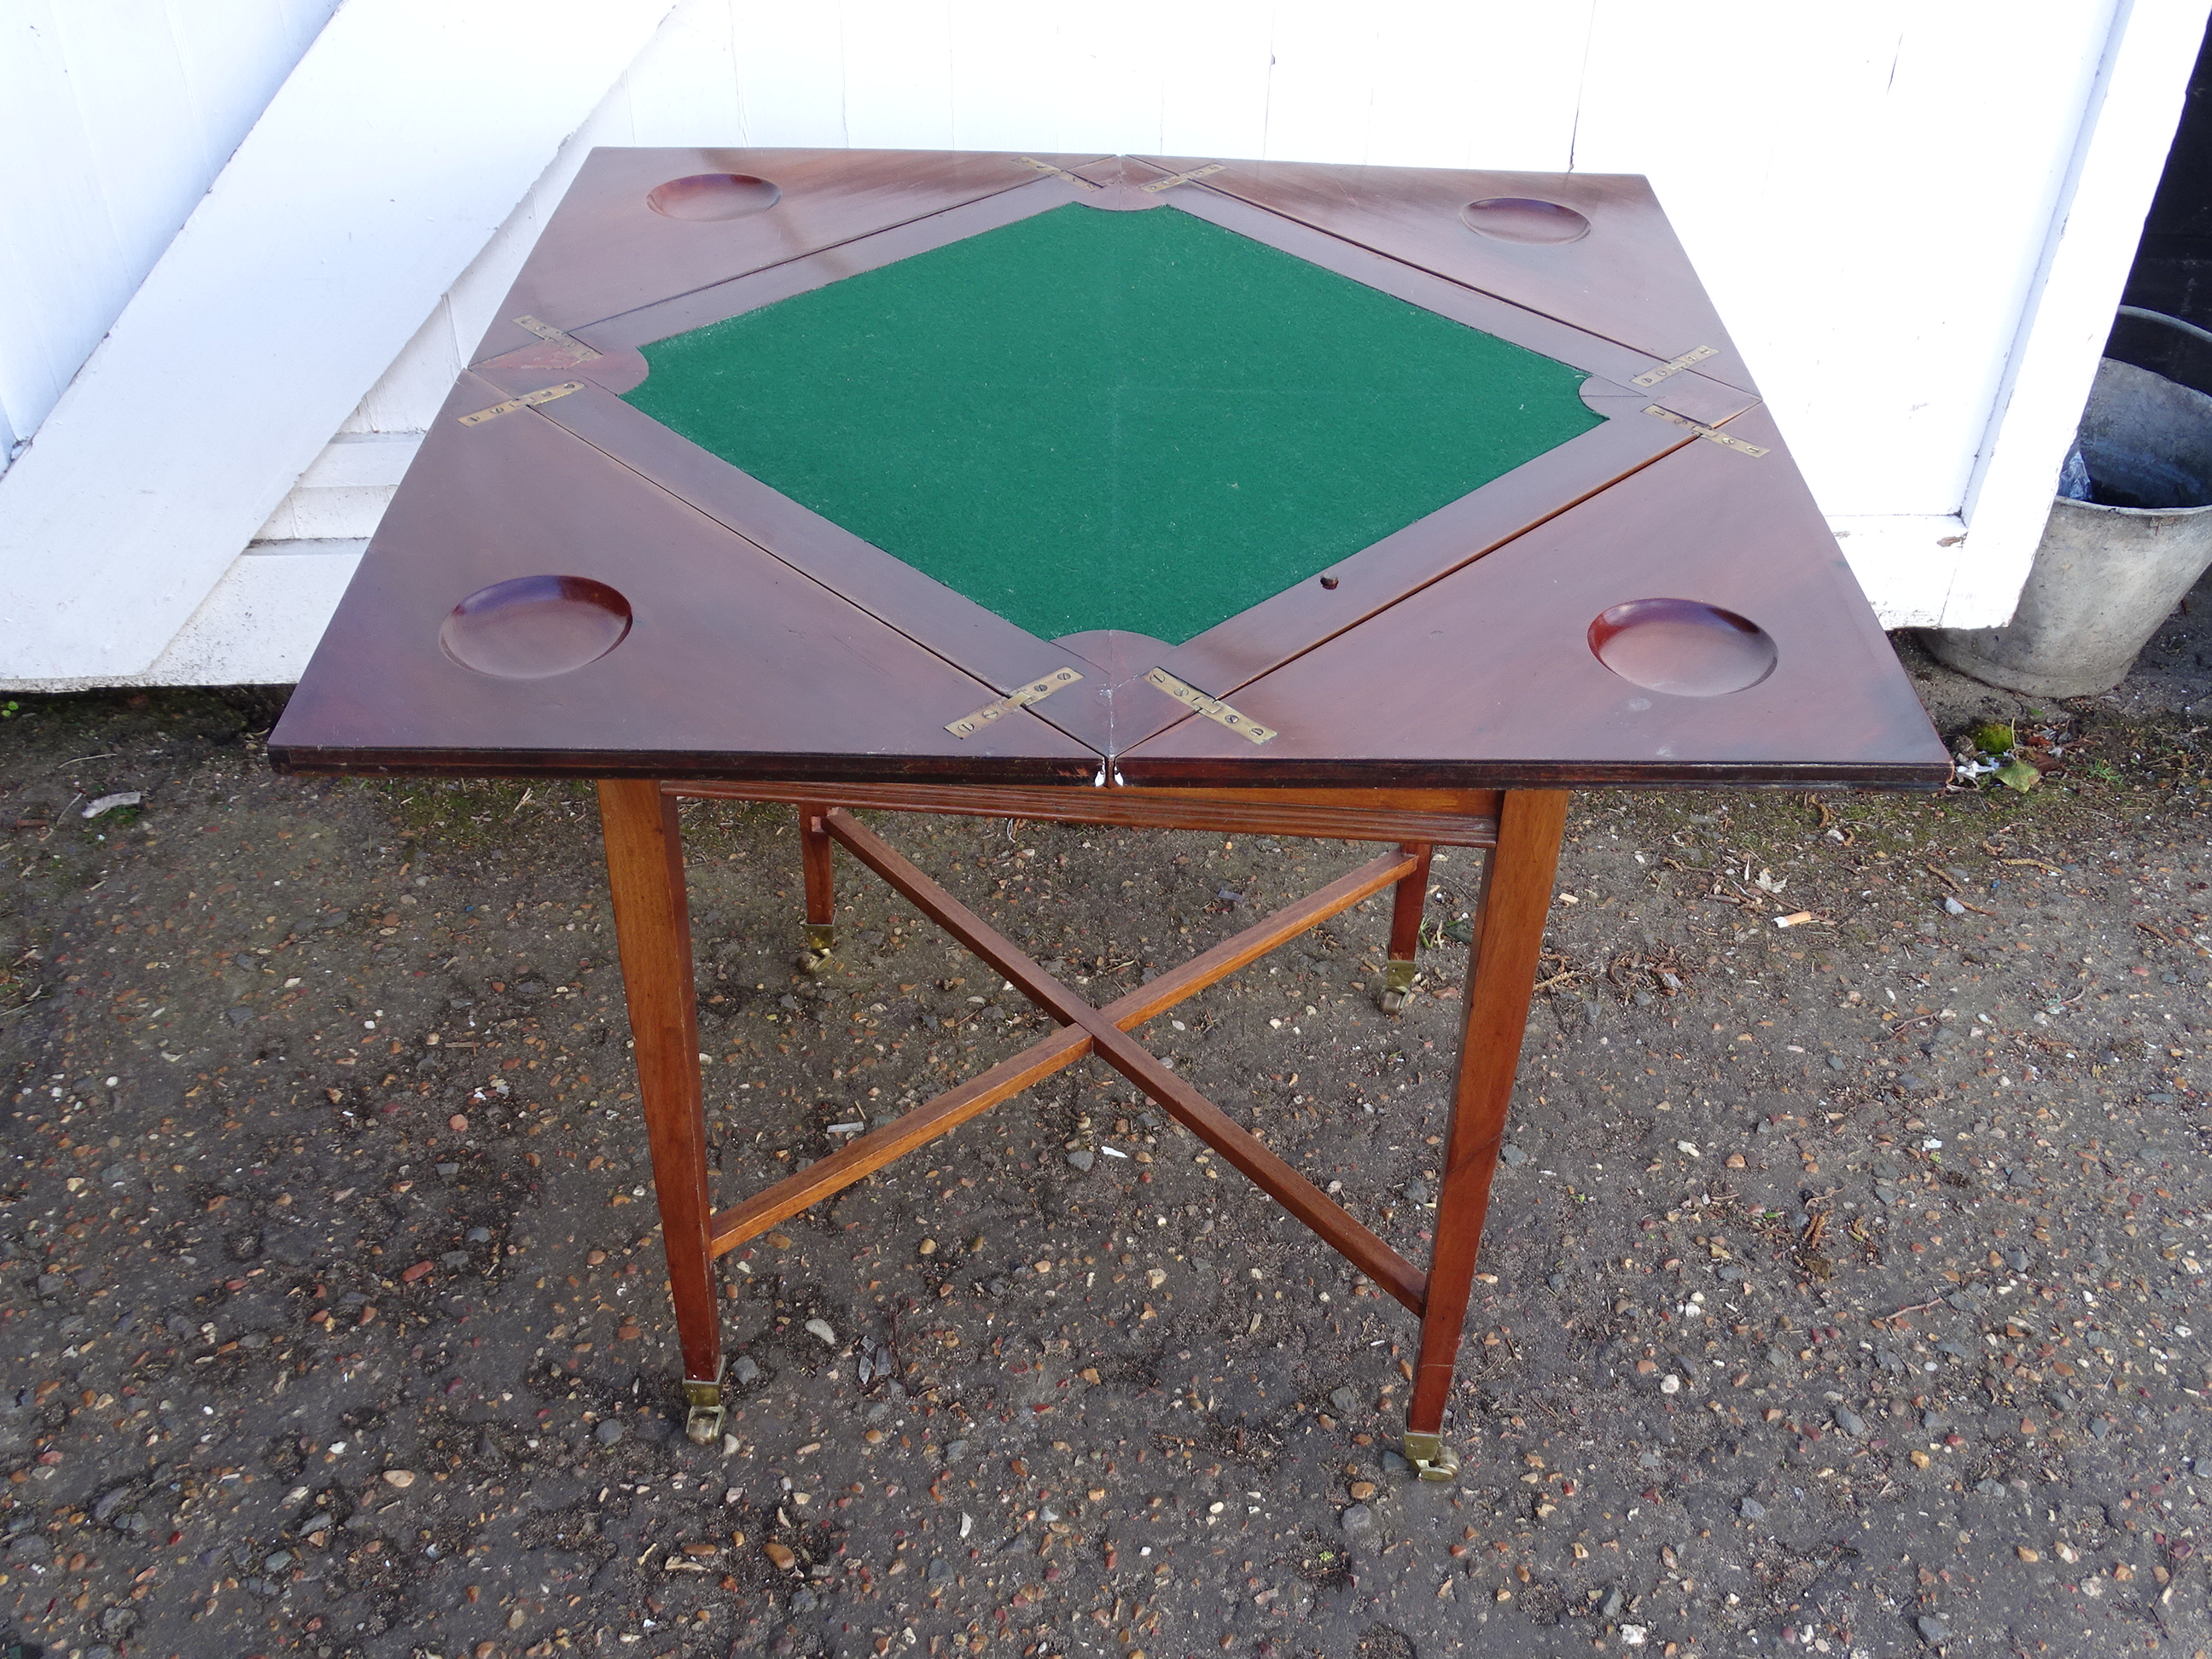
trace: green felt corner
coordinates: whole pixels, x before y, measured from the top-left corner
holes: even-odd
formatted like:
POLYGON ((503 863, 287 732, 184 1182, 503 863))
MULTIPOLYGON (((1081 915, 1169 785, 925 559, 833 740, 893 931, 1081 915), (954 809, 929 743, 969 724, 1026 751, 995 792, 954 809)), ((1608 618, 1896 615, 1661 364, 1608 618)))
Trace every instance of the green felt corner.
POLYGON ((1129 213, 1070 204, 645 347, 649 375, 627 398, 647 416, 1041 638, 1113 628, 1181 643, 1600 423, 1578 398, 1582 373, 1168 206, 1129 213))

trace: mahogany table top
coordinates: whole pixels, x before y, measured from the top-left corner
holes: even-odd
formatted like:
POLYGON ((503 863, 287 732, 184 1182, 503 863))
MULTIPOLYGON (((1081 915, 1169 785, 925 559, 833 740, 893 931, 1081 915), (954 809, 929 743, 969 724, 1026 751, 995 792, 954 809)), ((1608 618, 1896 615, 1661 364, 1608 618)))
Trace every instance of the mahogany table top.
POLYGON ((1935 787, 1950 764, 1651 191, 1642 179, 1152 158, 830 150, 599 149, 587 160, 428 436, 270 744, 283 770, 1004 784, 1472 787, 1684 783, 1935 787))

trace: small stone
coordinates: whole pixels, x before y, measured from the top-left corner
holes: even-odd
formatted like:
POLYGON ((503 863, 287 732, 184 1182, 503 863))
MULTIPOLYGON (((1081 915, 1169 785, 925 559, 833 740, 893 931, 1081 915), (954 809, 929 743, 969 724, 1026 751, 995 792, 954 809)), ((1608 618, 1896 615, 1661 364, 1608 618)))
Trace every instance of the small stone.
POLYGON ((1855 1437, 1862 1437, 1867 1432, 1867 1425, 1864 1420, 1855 1413, 1845 1407, 1839 1407, 1834 1414, 1838 1425, 1846 1433, 1855 1437))
POLYGON ((448 1117, 448 1129, 456 1133, 465 1133, 470 1127, 470 1121, 465 1114, 456 1113, 448 1117))
POLYGON ((1358 1398, 1348 1386, 1341 1386, 1329 1392, 1328 1401, 1340 1415, 1349 1416, 1358 1409, 1359 1403, 1358 1398))
POLYGON ((1507 1143, 1501 1147, 1499 1155, 1502 1160, 1510 1166, 1519 1166, 1529 1162, 1529 1154, 1514 1144, 1507 1143))
POLYGON ((466 1236, 467 1242, 474 1243, 483 1243, 490 1242, 493 1237, 489 1229, 481 1226, 470 1229, 466 1236))
POLYGON ((1767 1512, 1765 1506, 1754 1498, 1747 1496, 1740 1503, 1740 1514, 1747 1520, 1758 1521, 1765 1518, 1767 1512))
POLYGON ((1096 1155, 1092 1150, 1085 1148, 1066 1153, 1066 1163, 1079 1171, 1089 1171, 1093 1166, 1096 1155))
POLYGON ((1620 1637, 1624 1646, 1637 1647, 1644 1645, 1647 1639, 1648 1632, 1646 1627, 1634 1625, 1624 1625, 1620 1627, 1620 1637))
POLYGON ((381 1478, 387 1484, 399 1490, 406 1490, 415 1484, 417 1477, 414 1472, 402 1468, 393 1468, 382 1471, 381 1478))
POLYGON ((766 1241, 771 1247, 780 1251, 788 1250, 793 1248, 793 1242, 788 1236, 780 1231, 767 1234, 766 1241))
POLYGON ((740 1384, 749 1384, 757 1379, 761 1374, 759 1366, 750 1356, 741 1354, 732 1362, 732 1373, 735 1382, 740 1384))
POLYGON ((1352 1483, 1348 1489, 1350 1496, 1358 1502, 1364 1503, 1375 1496, 1377 1489, 1374 1482, 1364 1480, 1358 1480, 1352 1483))
POLYGON ((2039 1561, 2041 1558, 2039 1551, 2027 1546, 2015 1546, 2015 1553, 2018 1559, 2024 1562, 2033 1564, 2039 1561))
POLYGON ((625 1431, 623 1423, 613 1419, 604 1419, 598 1424, 594 1431, 596 1437, 601 1443, 611 1446, 619 1442, 623 1437, 625 1431))
POLYGON ((1931 1645, 1938 1644, 1948 1639, 1948 1620, 1939 1615, 1918 1615, 1914 1621, 1916 1629, 1923 1641, 1931 1645))
POLYGON ((780 1570, 789 1571, 795 1565, 796 1557, 789 1547, 777 1541, 769 1540, 763 1543, 763 1550, 774 1565, 780 1570))
POLYGON ((1600 1613, 1601 1618, 1607 1620, 1616 1620, 1625 1607, 1625 1593, 1617 1584, 1609 1589, 1601 1604, 1600 1613))
POLYGON ((932 1255, 937 1251, 938 1246, 934 1238, 924 1237, 918 1245, 918 1254, 925 1257, 932 1255))
POLYGON ((817 1317, 806 1320, 804 1328, 825 1344, 834 1348, 836 1345, 837 1340, 834 1328, 825 1321, 817 1317))
POLYGON ((1356 1541, 1363 1541, 1372 1538, 1376 1530, 1376 1522, 1372 1512, 1364 1503, 1352 1503, 1340 1516, 1340 1526, 1347 1537, 1356 1541))
POLYGON ((945 1443, 944 1449, 945 1461, 949 1464, 957 1462, 965 1457, 969 1449, 969 1443, 963 1438, 951 1441, 945 1443))
POLYGON ((263 1565, 264 1572, 270 1574, 282 1573, 292 1565, 294 1558, 289 1552, 279 1550, 270 1553, 264 1559, 263 1565))

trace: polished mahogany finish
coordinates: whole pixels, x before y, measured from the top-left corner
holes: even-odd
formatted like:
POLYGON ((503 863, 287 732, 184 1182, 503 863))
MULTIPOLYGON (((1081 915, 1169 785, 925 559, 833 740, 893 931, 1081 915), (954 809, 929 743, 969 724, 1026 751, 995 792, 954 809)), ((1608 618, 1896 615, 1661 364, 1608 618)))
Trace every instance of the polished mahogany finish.
MULTIPOLYGON (((1716 350, 1692 372, 1741 392, 1756 389, 1647 180, 1638 175, 1516 173, 1242 161, 1205 180, 1209 186, 1407 263, 1668 361, 1706 345, 1716 350), (1534 234, 1539 219, 1551 219, 1553 234, 1534 234), (1588 227, 1579 234, 1564 235, 1577 218, 1588 227), (1502 203, 1536 204, 1513 212, 1502 203)), ((1174 172, 1204 164, 1206 158, 1146 158, 1174 172)))
POLYGON ((1656 201, 1643 179, 1158 158, 755 149, 597 150, 592 154, 430 432, 270 744, 281 770, 594 776, 695 1438, 713 1439, 720 1358, 714 1258, 1088 1055, 1114 1067, 1422 1319, 1407 1454, 1430 1477, 1456 1468, 1441 1431, 1548 909, 1569 787, 1596 784, 1939 787, 1951 766, 1656 201), (1184 212, 1582 369, 1595 428, 1179 645, 1108 629, 1041 640, 667 430, 621 398, 647 371, 641 346, 1023 218, 1079 203, 1103 212, 1184 212), (1060 1028, 1009 1059, 730 1208, 710 1209, 678 798, 784 802, 799 809, 809 948, 818 962, 835 948, 835 850, 842 848, 1014 984, 1060 1028), (1417 1269, 1141 1046, 1138 1027, 1328 917, 1391 891, 1386 1009, 1411 995, 1432 848, 1486 849, 1431 1265, 1417 1269), (1103 1007, 1091 1006, 853 817, 857 808, 1380 842, 1389 849, 1328 886, 1103 1007))
POLYGON ((1169 159, 732 149, 594 151, 412 468, 270 746, 280 768, 1033 786, 1077 782, 1473 787, 1625 781, 1933 786, 1948 766, 1895 665, 1857 648, 1877 630, 1642 180, 1169 159), (663 428, 620 398, 646 371, 638 346, 1073 203, 1110 211, 1184 212, 1581 369, 1598 426, 1178 646, 1101 635, 1042 641, 663 428), (1738 659, 1633 682, 1684 629, 1639 623, 1594 655, 1587 642, 1620 606, 1659 599, 1747 618, 1776 653, 1770 674, 1723 690, 1738 659), (1255 746, 1147 682, 1157 669, 1282 733, 1255 746), (1081 679, 960 738, 945 727, 1063 668, 1081 679), (1599 688, 1633 684, 1658 710, 1632 721, 1599 688), (1601 601, 1577 616, 1558 608, 1562 577, 1601 601), (1380 685, 1419 682, 1378 718, 1380 685), (1723 428, 1757 457, 1702 436, 1723 428))

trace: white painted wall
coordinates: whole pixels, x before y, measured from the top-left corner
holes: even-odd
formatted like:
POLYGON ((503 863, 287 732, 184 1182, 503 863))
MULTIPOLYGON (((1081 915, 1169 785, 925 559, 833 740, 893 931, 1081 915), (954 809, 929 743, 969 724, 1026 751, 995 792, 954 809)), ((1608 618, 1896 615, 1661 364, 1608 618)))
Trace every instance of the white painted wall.
MULTIPOLYGON (((2162 161, 2208 8, 2205 0, 1869 0, 1856 8, 1658 9, 1641 0, 1586 0, 1534 8, 1493 0, 1391 0, 1354 9, 1311 0, 1214 0, 1144 23, 980 0, 926 7, 888 0, 795 7, 759 0, 681 0, 502 224, 481 226, 482 248, 341 425, 337 441, 260 527, 259 545, 353 543, 369 533, 409 450, 582 155, 593 144, 851 145, 1113 151, 1650 174, 1878 609, 1888 623, 1992 623, 2009 614, 2162 161)), ((541 35, 584 1, 476 0, 486 34, 507 23, 541 35)), ((448 138, 511 118, 524 90, 492 75, 448 138)), ((23 328, 0 311, 0 397, 29 383, 23 328)), ((15 71, 0 60, 0 107, 15 71)))
POLYGON ((19 437, 36 429, 337 6, 328 0, 0 0, 0 407, 19 437))

